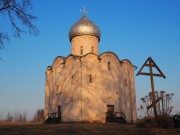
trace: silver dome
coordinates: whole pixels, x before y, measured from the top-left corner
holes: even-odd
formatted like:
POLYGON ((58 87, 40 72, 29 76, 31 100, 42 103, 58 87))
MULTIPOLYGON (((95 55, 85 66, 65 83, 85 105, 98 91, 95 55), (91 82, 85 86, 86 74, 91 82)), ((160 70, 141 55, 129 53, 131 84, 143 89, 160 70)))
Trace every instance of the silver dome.
POLYGON ((86 35, 90 35, 95 36, 99 39, 100 42, 100 39, 101 33, 99 28, 91 21, 85 16, 84 16, 74 24, 71 28, 69 32, 69 36, 70 42, 72 38, 76 36, 86 35))

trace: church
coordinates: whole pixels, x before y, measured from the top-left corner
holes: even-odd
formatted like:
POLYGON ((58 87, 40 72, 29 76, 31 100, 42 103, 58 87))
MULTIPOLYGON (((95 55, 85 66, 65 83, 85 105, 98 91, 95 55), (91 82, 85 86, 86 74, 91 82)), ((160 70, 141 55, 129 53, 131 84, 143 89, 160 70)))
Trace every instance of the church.
POLYGON ((69 34, 69 38, 71 45, 71 53, 65 57, 61 56, 57 56, 53 62, 52 66, 48 66, 46 72, 46 79, 45 102, 44 117, 49 118, 45 116, 56 116, 57 112, 61 122, 101 122, 103 123, 108 122, 108 117, 122 117, 128 122, 135 122, 137 118, 136 103, 135 85, 134 74, 135 67, 129 60, 125 59, 121 60, 115 53, 111 52, 106 52, 99 54, 98 45, 101 39, 101 33, 99 27, 94 23, 84 14, 70 29, 69 34))

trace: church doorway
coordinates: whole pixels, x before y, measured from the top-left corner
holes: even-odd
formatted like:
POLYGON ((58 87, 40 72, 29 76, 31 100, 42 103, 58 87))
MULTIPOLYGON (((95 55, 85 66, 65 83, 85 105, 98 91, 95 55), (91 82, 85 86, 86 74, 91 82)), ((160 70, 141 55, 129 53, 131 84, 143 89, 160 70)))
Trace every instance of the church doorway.
POLYGON ((113 122, 114 118, 114 105, 107 105, 106 119, 106 121, 107 123, 112 122, 113 122))
POLYGON ((60 124, 61 121, 61 106, 57 106, 58 112, 57 111, 58 115, 58 120, 60 124))

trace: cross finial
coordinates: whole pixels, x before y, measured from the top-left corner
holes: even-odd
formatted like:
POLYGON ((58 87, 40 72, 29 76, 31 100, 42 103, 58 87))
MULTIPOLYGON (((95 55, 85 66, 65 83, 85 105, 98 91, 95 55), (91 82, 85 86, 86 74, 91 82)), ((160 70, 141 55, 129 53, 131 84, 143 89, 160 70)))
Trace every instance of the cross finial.
POLYGON ((86 15, 88 12, 87 13, 86 8, 85 5, 83 10, 80 10, 83 14, 85 17, 86 15))

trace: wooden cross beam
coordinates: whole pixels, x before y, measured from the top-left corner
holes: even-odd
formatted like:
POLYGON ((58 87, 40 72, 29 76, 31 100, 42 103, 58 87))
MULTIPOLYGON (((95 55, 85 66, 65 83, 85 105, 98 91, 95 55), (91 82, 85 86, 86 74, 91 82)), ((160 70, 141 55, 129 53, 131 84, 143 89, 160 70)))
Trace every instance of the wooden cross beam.
POLYGON ((156 106, 156 105, 159 101, 163 99, 163 97, 159 97, 156 101, 155 99, 155 102, 151 104, 151 105, 147 107, 147 110, 151 109, 152 107, 156 106))
POLYGON ((161 71, 157 65, 151 57, 149 57, 145 62, 139 71, 136 76, 141 75, 153 76, 162 77, 165 79, 166 78, 162 71, 161 71), (158 74, 152 73, 154 72, 150 73, 143 72, 141 71, 145 68, 143 67, 156 68, 159 73, 158 74))

